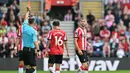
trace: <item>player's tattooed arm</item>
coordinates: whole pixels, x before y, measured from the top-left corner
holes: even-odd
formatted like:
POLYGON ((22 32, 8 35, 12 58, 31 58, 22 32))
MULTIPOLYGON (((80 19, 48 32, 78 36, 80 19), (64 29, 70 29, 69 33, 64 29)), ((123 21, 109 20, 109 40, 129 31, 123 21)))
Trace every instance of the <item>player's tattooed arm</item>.
POLYGON ((79 47, 78 42, 77 43, 78 38, 74 38, 74 42, 75 46, 77 49, 79 54, 82 55, 83 55, 82 51, 81 50, 79 47))
POLYGON ((69 53, 68 44, 68 42, 66 41, 64 42, 67 53, 68 58, 69 57, 69 53))
POLYGON ((46 46, 46 50, 45 55, 47 58, 49 56, 48 49, 50 45, 51 41, 49 39, 46 46))

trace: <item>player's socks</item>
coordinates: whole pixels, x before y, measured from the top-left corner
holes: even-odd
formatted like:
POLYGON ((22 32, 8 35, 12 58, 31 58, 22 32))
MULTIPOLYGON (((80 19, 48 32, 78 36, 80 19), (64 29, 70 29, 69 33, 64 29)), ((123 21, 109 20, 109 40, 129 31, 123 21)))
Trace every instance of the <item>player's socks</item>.
POLYGON ((49 70, 51 73, 55 73, 55 71, 53 67, 49 67, 49 70))
POLYGON ((36 73, 36 69, 35 71, 32 73, 36 73))
POLYGON ((56 70, 56 73, 60 73, 60 69, 58 67, 56 70))
POLYGON ((88 68, 84 68, 83 73, 88 73, 88 68))
POLYGON ((19 65, 18 71, 19 73, 23 73, 24 70, 23 69, 24 66, 23 65, 19 65))
POLYGON ((76 72, 77 73, 82 73, 83 68, 84 69, 82 65, 81 68, 80 66, 76 72))

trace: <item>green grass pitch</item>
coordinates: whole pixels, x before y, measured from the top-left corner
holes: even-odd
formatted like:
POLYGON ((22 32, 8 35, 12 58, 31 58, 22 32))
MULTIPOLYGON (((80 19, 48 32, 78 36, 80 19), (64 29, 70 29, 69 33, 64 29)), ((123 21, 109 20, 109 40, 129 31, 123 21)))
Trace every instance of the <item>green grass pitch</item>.
MULTIPOLYGON (((130 69, 129 71, 127 70, 122 70, 120 71, 91 71, 88 73, 130 73, 130 69)), ((3 70, 1 71, 0 69, 0 73, 18 73, 18 71, 6 71, 8 70, 4 71, 3 70)), ((64 72, 60 72, 63 73, 76 73, 72 71, 62 71, 64 72)), ((50 72, 41 71, 37 71, 37 73, 48 73, 50 72)))

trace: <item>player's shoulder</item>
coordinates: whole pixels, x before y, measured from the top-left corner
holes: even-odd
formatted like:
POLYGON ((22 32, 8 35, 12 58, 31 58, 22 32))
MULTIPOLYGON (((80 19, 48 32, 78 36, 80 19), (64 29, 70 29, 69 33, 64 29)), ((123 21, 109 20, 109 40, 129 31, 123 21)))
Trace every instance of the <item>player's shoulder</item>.
POLYGON ((64 30, 60 30, 61 32, 66 33, 64 30))
POLYGON ((30 28, 32 29, 29 31, 31 31, 36 34, 37 34, 37 32, 34 28, 30 28))
POLYGON ((65 34, 67 33, 63 30, 58 30, 62 33, 65 34))
POLYGON ((74 31, 77 32, 81 30, 81 28, 79 27, 74 31))
POLYGON ((51 33, 55 32, 53 29, 48 32, 51 33))

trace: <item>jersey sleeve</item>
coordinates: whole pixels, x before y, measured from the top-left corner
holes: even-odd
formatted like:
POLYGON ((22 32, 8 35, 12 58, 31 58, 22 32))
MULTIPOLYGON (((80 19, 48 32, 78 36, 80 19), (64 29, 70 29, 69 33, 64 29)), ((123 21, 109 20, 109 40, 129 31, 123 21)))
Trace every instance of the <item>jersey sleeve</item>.
POLYGON ((78 38, 79 37, 79 33, 77 28, 74 33, 74 38, 78 38))
POLYGON ((50 31, 47 38, 49 40, 53 39, 52 38, 52 32, 50 31))
POLYGON ((24 20, 23 25, 24 26, 28 24, 28 20, 24 20))

